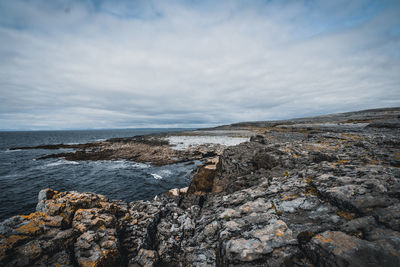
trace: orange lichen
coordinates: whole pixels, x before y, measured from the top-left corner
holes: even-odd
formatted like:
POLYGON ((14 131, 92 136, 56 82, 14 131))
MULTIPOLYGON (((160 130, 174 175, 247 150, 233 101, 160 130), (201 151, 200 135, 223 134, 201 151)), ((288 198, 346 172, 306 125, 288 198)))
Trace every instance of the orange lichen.
POLYGON ((91 261, 81 261, 81 263, 82 267, 95 267, 99 266, 97 262, 91 261))
POLYGON ((55 265, 56 267, 60 267, 70 265, 70 262, 68 260, 64 260, 66 261, 61 264, 62 263, 56 263, 55 265))
POLYGON ((12 248, 16 246, 16 245, 22 241, 27 239, 28 237, 29 236, 19 235, 12 235, 10 236, 4 240, 3 244, 1 244, 0 248, 3 250, 7 250, 12 248))
POLYGON ((37 234, 41 231, 40 227, 34 222, 32 221, 16 229, 16 231, 29 235, 33 235, 37 234))
POLYGON ((111 250, 102 250, 102 254, 106 257, 104 258, 107 259, 107 257, 111 257, 117 255, 119 253, 118 250, 113 249, 111 250))
POLYGON ((21 217, 28 220, 36 219, 39 218, 44 217, 47 215, 43 212, 34 212, 28 215, 20 215, 20 217, 21 217))
POLYGON ((314 237, 320 240, 324 243, 334 242, 332 241, 334 240, 328 237, 323 237, 322 235, 318 235, 314 237))
POLYGON ((378 165, 379 163, 379 161, 377 160, 371 160, 371 161, 366 164, 369 165, 378 165))
POLYGON ((359 141, 365 139, 361 136, 356 134, 352 134, 342 133, 342 137, 343 137, 348 140, 359 141))
POLYGON ((356 214, 345 211, 338 211, 337 214, 339 216, 343 218, 344 218, 349 221, 354 219, 355 217, 356 219, 356 214))
POLYGON ((282 201, 295 199, 298 198, 298 195, 283 195, 283 198, 281 199, 282 201))
POLYGON ((276 235, 280 237, 282 237, 284 235, 282 231, 279 229, 276 230, 276 235))
POLYGON ((128 222, 132 221, 133 217, 132 219, 132 216, 128 214, 129 215, 127 215, 122 219, 124 222, 128 222))
POLYGON ((349 163, 350 161, 351 160, 347 160, 343 159, 345 160, 338 160, 337 163, 342 165, 345 164, 349 163))
POLYGON ((282 211, 277 210, 277 209, 274 203, 272 201, 271 204, 271 208, 275 211, 276 215, 281 216, 282 215, 282 211))
POLYGON ((310 186, 309 190, 305 193, 305 196, 316 196, 318 195, 318 191, 317 190, 314 186, 310 186))
POLYGON ((28 230, 30 233, 34 226, 40 227, 45 225, 48 226, 61 226, 59 225, 63 223, 57 219, 55 219, 56 217, 51 216, 43 212, 35 212, 28 215, 22 215, 18 216, 21 217, 28 221, 30 221, 27 225, 20 227, 22 231, 23 230, 28 230))
POLYGON ((18 232, 29 235, 34 235, 38 234, 41 230, 41 227, 46 225, 49 226, 60 226, 61 221, 57 219, 55 219, 56 217, 49 216, 49 215, 43 212, 35 212, 28 215, 22 215, 18 216, 20 217, 27 221, 26 224, 23 225, 16 229, 18 232))
POLYGON ((16 244, 18 242, 22 240, 24 240, 28 238, 28 236, 18 235, 12 235, 8 237, 8 243, 12 244, 16 244))

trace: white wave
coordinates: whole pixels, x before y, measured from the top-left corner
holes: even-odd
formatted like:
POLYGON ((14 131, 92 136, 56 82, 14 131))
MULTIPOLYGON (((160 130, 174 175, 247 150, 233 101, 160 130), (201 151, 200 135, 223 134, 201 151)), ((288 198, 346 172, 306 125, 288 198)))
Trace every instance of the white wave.
POLYGON ((102 138, 100 139, 96 139, 95 142, 100 142, 108 140, 106 139, 102 138))
POLYGON ((52 167, 62 165, 76 165, 80 163, 75 161, 62 160, 58 160, 58 161, 46 164, 45 166, 48 167, 52 167))
POLYGON ((124 160, 108 160, 104 161, 100 161, 96 163, 101 165, 106 164, 109 169, 126 169, 131 167, 129 163, 130 162, 128 162, 124 160))
POLYGON ((173 173, 169 170, 162 170, 159 172, 167 176, 171 175, 173 173))
POLYGON ((92 164, 106 166, 110 169, 143 169, 150 168, 150 165, 144 163, 140 163, 134 162, 127 160, 99 160, 101 161, 96 161, 89 163, 92 164))
POLYGON ((152 178, 159 180, 163 178, 161 175, 151 173, 153 174, 150 174, 154 177, 152 178))
POLYGON ((4 175, 3 178, 8 178, 17 177, 21 174, 11 174, 7 175, 4 175))
POLYGON ((124 160, 116 160, 112 161, 103 161, 101 162, 110 164, 110 168, 113 169, 127 169, 131 168, 138 169, 142 169, 149 168, 150 166, 150 165, 142 163, 130 162, 132 161, 124 160))
POLYGON ((151 166, 151 165, 143 163, 132 163, 132 166, 135 168, 141 169, 150 168, 151 166))
POLYGON ((12 150, 8 149, 4 151, 6 153, 10 153, 15 152, 22 151, 22 149, 18 149, 12 150))

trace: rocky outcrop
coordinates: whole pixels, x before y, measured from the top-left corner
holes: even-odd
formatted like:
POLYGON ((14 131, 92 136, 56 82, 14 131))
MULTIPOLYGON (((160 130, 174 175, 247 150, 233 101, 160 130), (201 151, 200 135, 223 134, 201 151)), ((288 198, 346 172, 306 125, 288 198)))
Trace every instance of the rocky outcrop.
POLYGON ((129 203, 109 200, 103 196, 90 193, 58 192, 48 189, 40 191, 37 212, 25 216, 15 216, 0 224, 0 266, 142 266, 400 266, 400 171, 398 163, 400 159, 400 132, 395 128, 357 127, 350 129, 285 129, 278 127, 256 129, 260 134, 249 142, 225 149, 222 155, 199 170, 188 189, 175 189, 150 201, 136 201, 129 203))
POLYGON ((149 163, 158 166, 197 160, 205 160, 213 158, 221 154, 225 147, 224 145, 216 144, 199 144, 191 146, 183 150, 176 149, 165 139, 165 135, 157 134, 159 135, 137 136, 129 138, 113 138, 105 141, 82 144, 66 144, 44 145, 29 147, 18 147, 12 148, 9 150, 28 149, 48 149, 52 150, 61 149, 73 149, 76 151, 51 154, 42 156, 37 159, 62 158, 73 161, 79 161, 116 160, 123 159, 143 163, 149 163))
POLYGON ((214 182, 217 171, 217 165, 219 161, 218 157, 214 158, 211 158, 204 166, 200 167, 198 171, 194 176, 192 180, 188 189, 188 194, 191 195, 191 194, 200 195, 204 194, 209 193, 213 190, 214 182))
POLYGON ((119 230, 118 225, 118 220, 124 212, 124 204, 120 202, 112 202, 102 196, 89 193, 65 192, 59 192, 48 189, 40 191, 36 212, 26 216, 15 216, 3 222, 0 227, 1 243, 1 254, 0 258, 2 266, 72 266, 76 265, 89 266, 93 263, 97 266, 119 264, 120 260, 119 245, 117 235, 119 230))

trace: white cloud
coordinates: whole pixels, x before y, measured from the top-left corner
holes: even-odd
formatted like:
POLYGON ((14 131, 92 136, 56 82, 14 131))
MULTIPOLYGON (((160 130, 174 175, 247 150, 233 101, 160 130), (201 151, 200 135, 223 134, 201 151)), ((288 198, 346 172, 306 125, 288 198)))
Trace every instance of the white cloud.
POLYGON ((321 4, 310 7, 296 1, 283 4, 276 2, 268 4, 258 1, 250 5, 231 1, 193 6, 181 1, 167 2, 136 2, 132 7, 122 2, 117 6, 111 1, 99 6, 76 3, 66 6, 58 3, 13 1, 0 4, 0 10, 10 10, 0 21, 0 93, 0 128, 95 128, 163 126, 205 126, 240 121, 277 119, 385 106, 400 106, 400 75, 399 34, 392 34, 394 27, 400 27, 399 6, 395 5, 388 8, 372 7, 372 11, 364 11, 365 1, 356 1, 347 9, 342 5, 321 4))

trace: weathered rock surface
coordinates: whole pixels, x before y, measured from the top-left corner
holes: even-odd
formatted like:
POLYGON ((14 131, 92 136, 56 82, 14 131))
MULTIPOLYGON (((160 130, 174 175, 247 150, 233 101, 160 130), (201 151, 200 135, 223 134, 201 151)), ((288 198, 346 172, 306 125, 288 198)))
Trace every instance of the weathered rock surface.
POLYGON ((137 201, 129 203, 109 200, 103 196, 90 193, 58 192, 49 189, 41 190, 36 212, 26 216, 16 216, 0 223, 0 266, 400 266, 400 171, 398 163, 400 159, 400 133, 397 127, 350 127, 342 128, 300 127, 293 125, 288 128, 269 126, 252 129, 259 134, 246 143, 225 149, 219 160, 212 161, 199 171, 188 189, 174 189, 149 201, 137 201))

